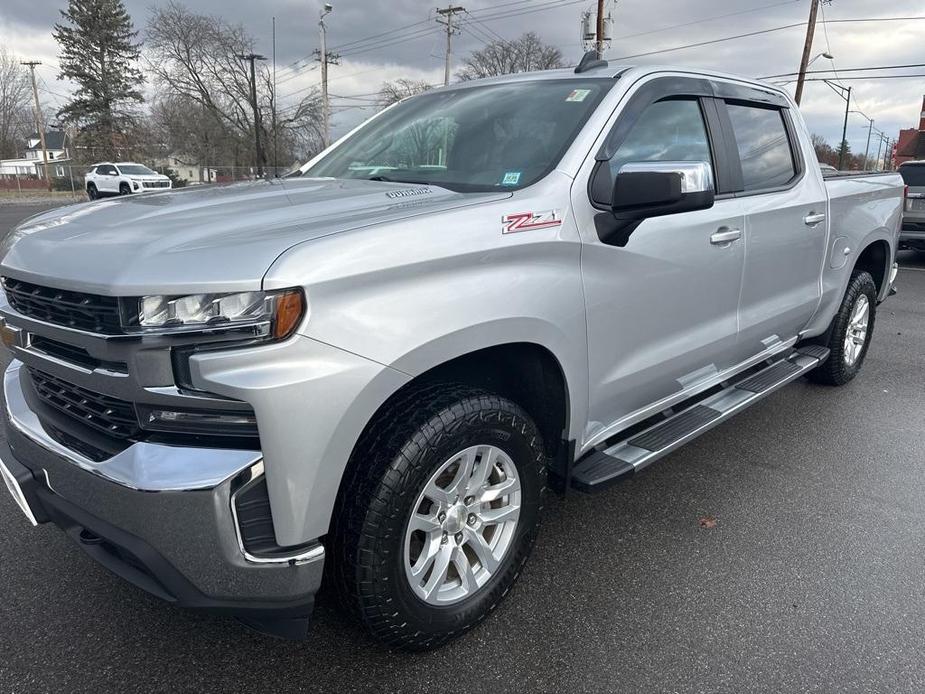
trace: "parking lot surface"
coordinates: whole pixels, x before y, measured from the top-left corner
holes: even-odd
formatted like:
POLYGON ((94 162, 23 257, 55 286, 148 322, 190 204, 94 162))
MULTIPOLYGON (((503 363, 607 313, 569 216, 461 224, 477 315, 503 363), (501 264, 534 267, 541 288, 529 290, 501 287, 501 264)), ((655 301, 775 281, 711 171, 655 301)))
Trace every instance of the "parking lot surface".
MULTIPOLYGON (((234 621, 171 608, 107 573, 53 526, 31 528, 6 493, 0 494, 0 692, 395 691, 922 692, 925 683, 925 257, 902 252, 897 294, 879 308, 872 347, 861 375, 846 388, 834 389, 797 382, 656 464, 634 479, 597 496, 551 497, 538 545, 519 583, 493 616, 459 641, 428 655, 391 653, 373 644, 322 594, 309 640, 295 644, 257 635, 234 621), (715 527, 700 527, 699 518, 715 517, 715 527)), ((0 234, 40 207, 0 206, 0 234)))

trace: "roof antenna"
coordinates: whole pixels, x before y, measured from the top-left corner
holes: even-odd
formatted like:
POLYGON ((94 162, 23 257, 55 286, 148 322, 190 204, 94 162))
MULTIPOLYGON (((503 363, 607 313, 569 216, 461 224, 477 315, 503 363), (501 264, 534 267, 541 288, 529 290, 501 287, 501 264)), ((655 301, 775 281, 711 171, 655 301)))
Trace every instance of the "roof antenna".
POLYGON ((596 50, 591 50, 585 53, 579 64, 575 69, 574 73, 579 74, 595 69, 608 66, 608 61, 599 58, 596 50))

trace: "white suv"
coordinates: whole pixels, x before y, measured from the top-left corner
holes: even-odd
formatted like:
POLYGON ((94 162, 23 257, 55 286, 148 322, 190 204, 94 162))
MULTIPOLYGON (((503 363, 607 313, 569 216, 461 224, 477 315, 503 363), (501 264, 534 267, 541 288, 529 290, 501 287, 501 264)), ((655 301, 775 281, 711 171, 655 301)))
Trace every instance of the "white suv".
POLYGON ((119 163, 100 163, 93 166, 85 176, 85 189, 90 199, 94 200, 108 195, 125 195, 149 191, 161 191, 171 189, 172 183, 169 178, 154 171, 143 165, 129 162, 119 163))

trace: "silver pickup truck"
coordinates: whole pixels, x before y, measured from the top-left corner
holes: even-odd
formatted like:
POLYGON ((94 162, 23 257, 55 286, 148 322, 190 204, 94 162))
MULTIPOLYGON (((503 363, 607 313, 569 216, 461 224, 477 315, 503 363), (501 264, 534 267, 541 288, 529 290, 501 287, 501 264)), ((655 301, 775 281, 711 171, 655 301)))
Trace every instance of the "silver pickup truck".
POLYGON ((11 233, 2 263, 2 337, 14 357, 3 378, 7 440, 0 455, 5 482, 30 521, 58 525, 95 559, 120 576, 173 604, 222 612, 275 635, 303 636, 322 580, 378 639, 395 648, 424 649, 441 645, 484 619, 513 586, 535 542, 546 488, 594 492, 622 480, 802 375, 822 384, 844 385, 859 372, 870 344, 877 305, 891 293, 902 210, 902 182, 897 174, 822 178, 801 114, 784 91, 749 79, 673 68, 612 66, 587 58, 576 68, 463 83, 406 100, 375 116, 288 178, 91 202, 34 216, 11 233))

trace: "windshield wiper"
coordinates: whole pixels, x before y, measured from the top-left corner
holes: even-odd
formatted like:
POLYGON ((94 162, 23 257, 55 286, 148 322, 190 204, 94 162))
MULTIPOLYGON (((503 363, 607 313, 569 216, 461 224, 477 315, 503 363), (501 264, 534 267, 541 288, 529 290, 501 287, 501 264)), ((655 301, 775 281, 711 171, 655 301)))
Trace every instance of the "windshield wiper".
POLYGON ((391 178, 386 176, 378 175, 376 176, 370 177, 366 180, 381 182, 402 183, 406 184, 427 185, 435 185, 430 182, 422 180, 402 179, 391 178))

